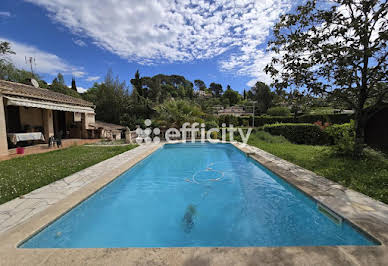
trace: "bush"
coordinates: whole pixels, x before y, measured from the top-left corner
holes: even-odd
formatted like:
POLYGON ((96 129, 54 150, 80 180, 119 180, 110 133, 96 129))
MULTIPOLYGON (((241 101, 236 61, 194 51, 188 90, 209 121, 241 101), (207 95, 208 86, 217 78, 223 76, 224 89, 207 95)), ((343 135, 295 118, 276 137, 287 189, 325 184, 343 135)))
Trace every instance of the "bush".
POLYGON ((317 121, 321 121, 322 123, 339 124, 349 123, 351 119, 352 119, 354 115, 352 114, 316 114, 312 115, 304 115, 297 117, 297 121, 295 122, 304 123, 313 123, 317 121))
POLYGON ((283 136, 290 141, 297 144, 318 145, 325 145, 330 144, 330 138, 327 132, 323 131, 317 125, 309 124, 303 124, 289 123, 287 124, 276 124, 266 125, 263 127, 264 131, 268 132, 273 135, 283 136))
POLYGON ((205 126, 206 130, 208 130, 212 128, 218 128, 218 123, 215 121, 207 121, 206 123, 205 121, 205 126))
MULTIPOLYGON (((255 127, 263 126, 267 124, 284 123, 307 123, 311 124, 320 121, 324 124, 325 123, 336 124, 340 124, 349 123, 353 116, 352 114, 329 114, 327 115, 303 115, 295 118, 292 116, 274 116, 264 115, 255 117, 255 127)), ((247 123, 252 127, 252 117, 242 116, 238 118, 238 124, 232 124, 235 125, 243 125, 247 123)))
POLYGON ((231 125, 236 126, 242 125, 239 120, 238 117, 231 115, 220 115, 218 123, 221 127, 224 122, 226 125, 227 126, 231 125))
POLYGON ((272 107, 267 110, 267 114, 273 116, 290 116, 291 114, 290 110, 286 107, 283 107, 280 106, 276 107, 272 107))
POLYGON ((274 136, 267 132, 262 130, 258 130, 258 131, 253 132, 251 138, 254 140, 260 140, 269 143, 289 143, 289 142, 285 137, 281 136, 274 136))
POLYGON ((352 119, 350 123, 348 123, 340 125, 333 125, 325 129, 325 130, 332 139, 334 143, 333 147, 336 153, 348 156, 352 155, 354 151, 355 137, 354 122, 352 119))

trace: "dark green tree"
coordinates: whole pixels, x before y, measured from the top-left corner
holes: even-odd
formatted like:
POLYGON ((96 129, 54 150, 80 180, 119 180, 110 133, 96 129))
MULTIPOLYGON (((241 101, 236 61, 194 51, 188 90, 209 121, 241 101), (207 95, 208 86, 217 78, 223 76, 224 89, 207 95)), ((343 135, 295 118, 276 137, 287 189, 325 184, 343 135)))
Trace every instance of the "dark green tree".
POLYGON ((207 87, 206 86, 205 82, 201 80, 197 79, 198 80, 194 80, 194 84, 197 90, 200 90, 205 91, 207 87))
POLYGON ((86 100, 91 101, 95 104, 96 108, 96 119, 102 121, 116 124, 120 124, 124 120, 126 119, 125 114, 130 113, 130 102, 128 90, 127 85, 123 82, 119 81, 118 77, 114 78, 111 70, 109 70, 105 78, 104 82, 100 83, 94 83, 94 86, 84 93, 83 93, 82 97, 86 100))
POLYGON ((252 93, 252 97, 251 99, 257 102, 258 106, 257 110, 261 113, 265 113, 270 106, 271 108, 272 103, 273 95, 269 87, 269 86, 262 82, 256 82, 255 86, 251 88, 252 93))
POLYGON ((11 48, 11 47, 10 43, 3 41, 1 41, 0 44, 0 63, 3 63, 7 60, 3 57, 7 54, 15 54, 15 53, 11 48))
POLYGON ((221 96, 223 91, 222 86, 221 84, 215 83, 214 82, 210 84, 209 89, 214 97, 219 97, 221 96))
POLYGON ((60 73, 58 73, 57 77, 53 79, 52 83, 48 87, 50 90, 61 93, 67 95, 72 96, 77 98, 81 98, 81 97, 78 92, 73 90, 66 85, 64 79, 63 75, 60 73))
POLYGON ((76 82, 74 76, 72 79, 71 85, 71 89, 77 92, 76 82))
POLYGON ((227 85, 227 89, 226 90, 222 96, 224 99, 228 99, 229 100, 229 104, 232 106, 238 103, 240 99, 241 96, 240 95, 238 92, 231 89, 230 85, 227 85))
POLYGON ((281 88, 286 88, 293 85, 300 88, 305 88, 308 92, 318 95, 326 94, 344 103, 355 111, 355 136, 354 155, 358 156, 362 154, 364 143, 364 131, 368 118, 380 109, 384 99, 388 93, 388 89, 379 85, 388 83, 387 63, 388 51, 387 47, 388 31, 388 1, 378 0, 335 0, 328 2, 309 0, 304 5, 297 8, 294 13, 281 16, 280 21, 274 28, 274 40, 269 43, 271 51, 277 55, 272 59, 272 63, 266 66, 265 70, 274 78, 274 86, 281 88))

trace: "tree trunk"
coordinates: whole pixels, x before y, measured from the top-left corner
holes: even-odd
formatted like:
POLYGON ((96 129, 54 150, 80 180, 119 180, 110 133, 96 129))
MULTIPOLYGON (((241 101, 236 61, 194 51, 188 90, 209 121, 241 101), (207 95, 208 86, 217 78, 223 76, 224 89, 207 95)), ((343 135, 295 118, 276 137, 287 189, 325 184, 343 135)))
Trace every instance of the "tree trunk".
POLYGON ((364 147, 365 147, 365 134, 366 118, 366 114, 362 111, 356 111, 355 116, 355 140, 353 152, 353 156, 358 158, 362 156, 364 147))

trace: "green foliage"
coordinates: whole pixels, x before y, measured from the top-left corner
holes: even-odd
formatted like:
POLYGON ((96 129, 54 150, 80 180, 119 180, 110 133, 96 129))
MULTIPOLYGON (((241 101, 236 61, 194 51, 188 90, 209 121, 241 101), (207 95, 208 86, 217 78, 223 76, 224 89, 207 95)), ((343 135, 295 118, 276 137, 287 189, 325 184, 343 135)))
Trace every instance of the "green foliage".
MULTIPOLYGON (((15 54, 15 53, 11 48, 11 47, 10 43, 9 43, 5 41, 1 41, 0 44, 0 56, 2 55, 11 54, 15 54)), ((3 63, 7 60, 2 57, 0 57, 0 63, 3 63)))
POLYGON ((319 175, 323 176, 340 184, 360 192, 383 202, 388 203, 388 158, 381 154, 369 149, 365 149, 365 154, 360 160, 356 160, 350 157, 346 157, 338 155, 333 151, 331 146, 320 146, 300 145, 289 143, 271 143, 257 138, 256 134, 252 134, 249 140, 248 144, 255 146, 290 162, 312 171, 319 175))
POLYGON ((58 73, 57 77, 53 80, 51 85, 48 86, 48 89, 56 92, 71 96, 77 98, 81 98, 80 94, 76 91, 75 91, 70 88, 66 86, 63 75, 60 73, 58 73))
POLYGON ((311 124, 305 124, 301 123, 297 124, 293 123, 289 123, 285 124, 278 124, 266 125, 263 127, 264 131, 268 132, 273 135, 283 136, 292 142, 297 144, 320 145, 325 145, 330 143, 330 139, 328 134, 319 127, 315 125, 311 124))
POLYGON ((277 106, 279 107, 272 107, 267 110, 267 114, 273 116, 290 116, 291 114, 289 108, 285 107, 277 106))
POLYGON ((231 115, 220 115, 219 118, 218 122, 219 126, 222 126, 223 123, 225 123, 227 127, 228 126, 230 125, 237 126, 239 125, 239 121, 238 117, 231 115))
POLYGON ((388 64, 387 56, 388 24, 388 1, 334 0, 327 4, 314 0, 308 0, 293 10, 293 13, 281 16, 280 20, 274 27, 274 38, 269 44, 270 49, 274 54, 271 63, 265 67, 265 71, 271 75, 275 81, 273 85, 277 88, 286 88, 293 87, 306 89, 316 95, 326 95, 351 109, 355 110, 355 153, 361 154, 364 140, 364 130, 369 113, 378 109, 382 106, 384 98, 388 93, 388 87, 378 85, 386 83, 388 64))
POLYGON ((257 82, 254 87, 250 88, 252 89, 250 90, 251 94, 248 93, 248 98, 257 102, 257 111, 261 113, 266 113, 269 107, 272 105, 273 95, 269 87, 269 86, 262 82, 257 82))
POLYGON ((205 83, 204 82, 204 81, 197 79, 198 80, 194 80, 194 85, 196 86, 197 90, 200 90, 205 91, 207 88, 205 83))
POLYGON ((159 105, 155 108, 157 113, 157 119, 165 121, 167 123, 166 126, 180 128, 184 122, 194 123, 195 122, 202 123, 203 121, 204 114, 199 106, 193 103, 186 100, 176 100, 172 99, 164 102, 163 104, 159 105))
POLYGON ((232 90, 230 86, 228 84, 227 89, 222 96, 222 98, 227 99, 228 99, 228 101, 229 105, 233 105, 232 106, 238 103, 241 97, 239 93, 236 91, 232 90))
POLYGON ((222 86, 221 84, 215 83, 214 82, 210 84, 209 89, 213 96, 215 97, 219 97, 221 96, 223 91, 222 86))
POLYGON ((39 76, 28 71, 17 69, 13 64, 5 62, 0 62, 0 79, 31 85, 30 83, 30 79, 32 78, 36 79, 39 83, 40 86, 45 88, 47 87, 47 83, 41 80, 39 76))
POLYGON ((333 149, 334 149, 336 153, 348 156, 350 156, 354 154, 355 140, 354 120, 353 120, 349 123, 348 123, 340 125, 333 125, 325 129, 325 130, 330 136, 333 139, 334 143, 333 149))
POLYGON ((252 141, 249 143, 253 145, 257 140, 259 141, 263 141, 267 143, 290 143, 284 136, 280 136, 272 135, 269 133, 265 131, 261 130, 257 130, 251 134, 250 139, 252 138, 252 141))
MULTIPOLYGON (((118 76, 114 79, 111 71, 108 72, 103 83, 95 83, 93 87, 84 93, 83 93, 82 97, 86 100, 93 102, 96 106, 96 120, 99 120, 115 124, 119 124, 123 121, 130 122, 130 118, 124 115, 132 113, 128 111, 129 105, 129 98, 128 89, 125 83, 119 81, 118 76)), ((127 126, 127 124, 123 124, 123 125, 127 126)))
POLYGON ((129 146, 111 147, 99 147, 77 146, 45 153, 32 155, 27 155, 22 157, 0 162, 0 204, 8 201, 41 187, 80 171, 95 164, 136 147, 136 145, 127 145, 129 146))
POLYGON ((207 131, 208 130, 212 128, 218 128, 219 126, 217 122, 218 121, 211 120, 210 121, 206 121, 205 123, 205 127, 207 131))
MULTIPOLYGON (((258 127, 268 124, 281 123, 308 123, 312 124, 320 120, 322 123, 339 124, 347 123, 355 116, 351 114, 331 114, 329 115, 304 115, 296 117, 288 116, 272 116, 264 115, 255 117, 255 126, 258 127)), ((245 125, 247 120, 250 126, 252 122, 252 117, 243 116, 238 118, 238 125, 245 125)))

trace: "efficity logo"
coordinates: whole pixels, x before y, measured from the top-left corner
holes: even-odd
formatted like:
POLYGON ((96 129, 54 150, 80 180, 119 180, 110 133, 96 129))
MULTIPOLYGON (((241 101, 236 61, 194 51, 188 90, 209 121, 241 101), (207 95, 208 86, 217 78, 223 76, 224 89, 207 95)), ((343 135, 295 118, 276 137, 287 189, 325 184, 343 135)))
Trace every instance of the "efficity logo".
POLYGON ((149 118, 144 121, 145 129, 139 127, 135 130, 137 135, 136 142, 140 144, 160 143, 162 137, 168 142, 172 142, 178 140, 185 142, 190 141, 193 143, 197 141, 214 143, 219 142, 226 142, 227 140, 231 142, 235 141, 235 136, 236 132, 239 134, 241 142, 245 145, 248 141, 253 128, 247 128, 245 133, 242 128, 235 127, 231 124, 227 126, 224 122, 220 128, 211 128, 206 130, 206 123, 193 123, 185 122, 180 129, 174 128, 168 128, 164 133, 164 137, 159 127, 151 128, 152 122, 149 118))

